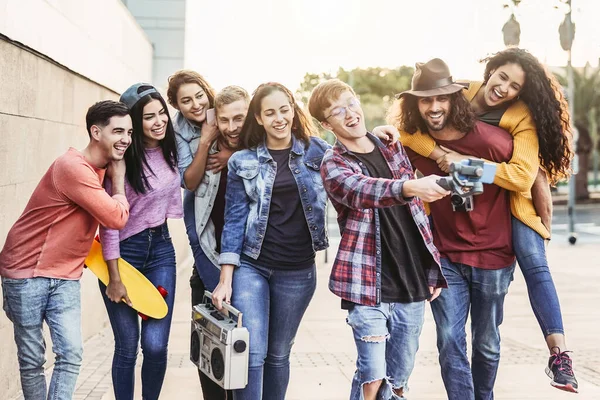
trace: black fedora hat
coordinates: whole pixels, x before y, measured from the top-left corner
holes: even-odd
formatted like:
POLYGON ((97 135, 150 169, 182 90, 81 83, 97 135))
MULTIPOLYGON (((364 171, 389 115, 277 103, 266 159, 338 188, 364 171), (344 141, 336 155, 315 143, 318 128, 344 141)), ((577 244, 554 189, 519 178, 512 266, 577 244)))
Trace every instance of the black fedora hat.
POLYGON ((459 91, 465 89, 465 85, 455 82, 452 77, 449 68, 445 62, 439 58, 435 58, 425 63, 416 63, 416 67, 411 84, 411 89, 400 93, 395 96, 398 99, 407 94, 413 95, 419 97, 426 97, 451 94, 459 91))

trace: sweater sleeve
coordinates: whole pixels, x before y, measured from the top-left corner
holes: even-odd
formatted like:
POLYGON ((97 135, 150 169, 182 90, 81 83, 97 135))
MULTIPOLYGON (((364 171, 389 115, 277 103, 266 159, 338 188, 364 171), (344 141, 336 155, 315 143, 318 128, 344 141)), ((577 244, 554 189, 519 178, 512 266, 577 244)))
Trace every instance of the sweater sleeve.
POLYGON ((518 192, 528 192, 531 188, 536 177, 539 167, 539 144, 535 124, 526 105, 522 102, 518 102, 508 108, 500 123, 500 127, 508 131, 513 137, 513 154, 511 159, 506 163, 498 163, 494 183, 499 186, 508 190, 518 192))
POLYGON ((53 174, 53 183, 59 193, 88 212, 102 225, 116 229, 122 229, 125 225, 129 217, 129 203, 124 195, 118 195, 110 196, 101 185, 98 174, 89 166, 80 161, 79 163, 57 164, 53 174))
POLYGON ((428 134, 425 134, 418 130, 414 134, 410 134, 405 132, 404 131, 400 132, 400 141, 402 145, 411 149, 420 155, 428 158, 433 151, 436 145, 436 143, 432 137, 428 134))

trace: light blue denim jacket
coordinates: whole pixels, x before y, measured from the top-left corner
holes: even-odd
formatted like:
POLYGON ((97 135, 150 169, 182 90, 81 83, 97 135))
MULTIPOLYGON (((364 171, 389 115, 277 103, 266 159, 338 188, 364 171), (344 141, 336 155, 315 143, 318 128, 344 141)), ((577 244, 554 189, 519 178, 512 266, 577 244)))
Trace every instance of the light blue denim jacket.
POLYGON ((178 167, 181 179, 181 187, 187 189, 183 178, 185 170, 189 167, 197 150, 201 133, 201 128, 193 125, 183 116, 181 112, 177 111, 173 118, 173 123, 177 145, 178 159, 178 167))
MULTIPOLYGON (((215 234, 215 228, 210 218, 211 213, 218 190, 221 172, 216 173, 206 170, 203 178, 198 187, 194 192, 194 215, 184 215, 185 221, 194 221, 196 229, 198 240, 203 252, 214 265, 216 268, 220 269, 218 262, 219 253, 216 251, 217 245, 215 234)), ((184 173, 191 164, 199 146, 199 141, 201 132, 201 128, 192 124, 178 111, 173 119, 178 152, 178 167, 181 180, 181 186, 187 190, 184 180, 184 173)), ((209 154, 215 154, 218 150, 216 140, 209 150, 209 154)))
MULTIPOLYGON (((219 265, 229 264, 239 266, 242 253, 256 260, 259 256, 267 227, 271 198, 277 167, 264 143, 255 148, 238 151, 231 156, 228 165, 228 178, 226 196, 225 225, 222 237, 219 265)), ((311 136, 310 145, 306 149, 304 143, 292 136, 292 146, 289 163, 290 169, 296 181, 304 213, 312 239, 313 249, 319 251, 328 247, 325 209, 327 199, 320 173, 320 167, 325 151, 331 147, 326 141, 311 136)))

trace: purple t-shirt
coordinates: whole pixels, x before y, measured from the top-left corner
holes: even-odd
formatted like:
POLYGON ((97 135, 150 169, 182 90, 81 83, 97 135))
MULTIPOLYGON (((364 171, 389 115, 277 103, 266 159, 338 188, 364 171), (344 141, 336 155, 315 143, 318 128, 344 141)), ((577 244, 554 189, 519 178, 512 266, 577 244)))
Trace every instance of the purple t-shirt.
MULTIPOLYGON (((136 193, 126 179, 125 184, 125 193, 130 206, 130 213, 128 222, 122 230, 117 230, 100 227, 100 238, 103 250, 104 260, 112 260, 120 257, 119 242, 124 240, 146 229, 162 225, 167 218, 182 218, 183 212, 179 174, 177 169, 171 169, 165 159, 160 147, 145 149, 146 159, 153 172, 149 171, 144 164, 144 169, 150 188, 143 194, 136 193)), ((105 179, 105 186, 107 193, 112 194, 111 179, 105 179)))

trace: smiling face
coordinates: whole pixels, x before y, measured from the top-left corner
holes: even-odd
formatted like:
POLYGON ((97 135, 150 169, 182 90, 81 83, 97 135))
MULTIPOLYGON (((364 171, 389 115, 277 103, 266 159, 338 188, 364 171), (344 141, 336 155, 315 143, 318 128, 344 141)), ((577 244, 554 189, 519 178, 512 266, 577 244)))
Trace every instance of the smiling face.
POLYGON ((90 129, 90 134, 93 139, 97 140, 103 152, 107 162, 121 160, 124 156, 125 152, 131 143, 131 136, 133 131, 131 118, 128 114, 124 116, 114 116, 110 118, 108 125, 104 126, 98 125, 92 125, 90 129))
POLYGON ((144 139, 144 146, 150 148, 159 146, 159 141, 165 138, 169 117, 166 110, 158 99, 154 99, 144 106, 142 116, 142 124, 144 139))
POLYGON ((417 101, 419 112, 430 132, 442 131, 445 128, 449 118, 451 109, 450 95, 438 95, 440 96, 422 97, 418 97, 417 101))
POLYGON ((294 116, 294 110, 289 98, 285 93, 279 90, 275 90, 263 98, 261 102, 260 113, 255 115, 256 120, 258 124, 263 126, 266 132, 266 143, 268 148, 274 150, 288 148, 291 143, 292 128, 294 116))
POLYGON ((185 83, 180 86, 177 92, 177 103, 175 106, 187 120, 197 125, 199 125, 206 120, 206 111, 209 107, 209 99, 206 93, 198 83, 185 83))
POLYGON ((230 148, 237 148, 239 143, 239 138, 248 110, 248 103, 244 100, 238 100, 228 104, 222 105, 216 108, 217 123, 219 131, 220 131, 230 148))
POLYGON ((487 106, 491 108, 497 107, 504 103, 509 102, 519 95, 525 83, 526 75, 521 66, 515 63, 508 63, 499 67, 491 73, 484 90, 484 100, 487 106))
POLYGON ((336 100, 331 102, 331 105, 324 110, 325 119, 321 124, 326 129, 331 131, 339 138, 343 140, 354 140, 366 136, 367 132, 366 126, 364 120, 364 114, 359 101, 352 92, 345 90, 336 100))

